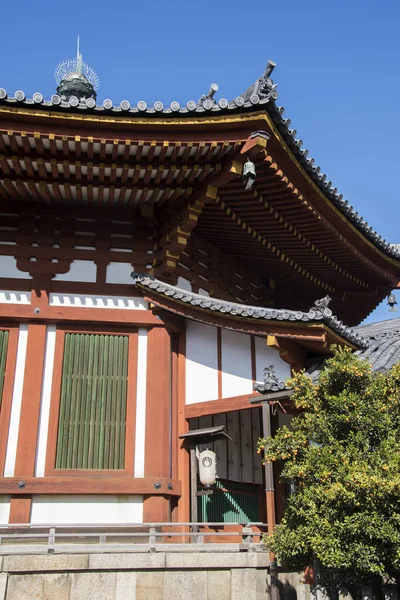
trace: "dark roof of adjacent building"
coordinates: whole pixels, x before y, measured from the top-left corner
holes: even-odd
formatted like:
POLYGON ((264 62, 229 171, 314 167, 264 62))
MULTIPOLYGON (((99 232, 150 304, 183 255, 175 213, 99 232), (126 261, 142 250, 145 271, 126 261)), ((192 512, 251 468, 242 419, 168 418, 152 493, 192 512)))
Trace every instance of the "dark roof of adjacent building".
POLYGON ((290 322, 320 322, 325 324, 331 329, 350 342, 360 348, 367 348, 368 340, 353 329, 345 325, 333 315, 328 306, 330 298, 326 297, 315 302, 308 312, 269 308, 236 303, 197 294, 163 282, 153 277, 139 275, 134 273, 133 277, 136 284, 140 287, 151 290, 156 293, 184 304, 206 311, 223 315, 247 319, 264 320, 274 320, 290 322))
POLYGON ((400 318, 398 318, 360 326, 354 329, 361 335, 369 338, 369 347, 365 349, 358 351, 357 354, 360 358, 367 360, 371 363, 373 371, 385 372, 400 361, 400 318))
MULTIPOLYGON (((368 340, 368 347, 359 350, 355 353, 361 360, 366 360, 371 364, 373 372, 386 372, 393 366, 400 361, 400 318, 358 326, 353 330, 368 340)), ((317 381, 326 357, 315 358, 308 366, 307 371, 313 381, 317 381)))
POLYGON ((160 101, 156 101, 151 107, 144 101, 139 101, 134 107, 128 100, 124 100, 117 106, 109 99, 104 100, 100 107, 94 98, 85 99, 74 96, 65 101, 59 94, 54 94, 48 102, 40 92, 34 93, 32 99, 27 99, 24 92, 20 90, 10 97, 4 89, 0 87, 0 103, 37 107, 42 107, 46 110, 73 112, 79 111, 93 113, 98 115, 111 113, 115 116, 138 115, 149 117, 167 116, 173 118, 190 117, 193 113, 199 116, 213 114, 218 115, 229 113, 265 110, 270 116, 290 149, 308 174, 318 187, 327 197, 365 237, 389 256, 400 260, 400 252, 397 246, 386 241, 366 222, 342 196, 316 164, 314 159, 308 156, 308 150, 302 148, 302 141, 298 139, 296 130, 291 128, 291 120, 283 117, 285 107, 276 105, 278 94, 272 80, 269 76, 272 71, 270 61, 263 75, 243 94, 230 101, 222 97, 218 102, 212 97, 204 96, 200 101, 190 100, 182 107, 178 101, 172 101, 168 107, 160 101))

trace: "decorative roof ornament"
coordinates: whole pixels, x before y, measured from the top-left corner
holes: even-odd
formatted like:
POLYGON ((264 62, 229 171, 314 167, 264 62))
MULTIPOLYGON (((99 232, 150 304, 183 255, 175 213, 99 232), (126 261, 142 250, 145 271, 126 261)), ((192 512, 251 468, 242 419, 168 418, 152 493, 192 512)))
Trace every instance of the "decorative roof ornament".
POLYGON ((312 312, 317 314, 318 315, 327 316, 331 316, 332 312, 329 308, 329 304, 331 301, 331 297, 328 295, 324 297, 315 301, 313 306, 309 309, 309 312, 312 312))
POLYGON ((202 96, 199 100, 198 105, 203 107, 204 109, 209 110, 216 104, 216 99, 215 101, 214 96, 219 89, 219 87, 216 83, 212 83, 208 92, 207 95, 202 95, 202 96))
POLYGON ((289 389, 283 381, 279 380, 276 374, 274 365, 270 365, 264 368, 263 376, 264 382, 263 384, 255 383, 253 385, 253 390, 260 393, 264 393, 272 391, 278 391, 282 390, 289 389))
POLYGON ((270 76, 277 65, 273 61, 269 60, 267 64, 266 68, 262 76, 251 86, 247 90, 242 96, 245 102, 249 100, 252 102, 257 98, 262 100, 271 98, 272 100, 276 100, 278 98, 278 94, 276 90, 278 84, 274 84, 270 76))
POLYGON ((393 292, 389 294, 387 298, 387 303, 390 308, 388 309, 390 313, 391 312, 395 312, 399 309, 396 308, 397 302, 396 298, 393 292))
POLYGON ((60 62, 57 66, 54 73, 55 79, 58 85, 57 89, 57 93, 61 96, 63 100, 68 100, 72 97, 76 97, 79 99, 85 99, 92 98, 96 101, 97 93, 100 83, 99 78, 94 69, 84 62, 80 50, 80 39, 78 35, 77 42, 77 56, 73 59, 60 62))

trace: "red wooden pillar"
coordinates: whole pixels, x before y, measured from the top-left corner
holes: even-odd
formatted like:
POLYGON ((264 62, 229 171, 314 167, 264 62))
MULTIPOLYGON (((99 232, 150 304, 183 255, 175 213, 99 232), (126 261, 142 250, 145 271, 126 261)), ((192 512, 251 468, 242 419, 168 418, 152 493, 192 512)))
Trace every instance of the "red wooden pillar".
MULTIPOLYGON (((14 476, 23 478, 34 476, 39 420, 42 383, 46 336, 46 325, 33 323, 28 325, 28 335, 26 357, 19 428, 14 476)), ((31 498, 27 496, 22 498, 18 497, 11 497, 9 523, 26 523, 30 522, 31 498)))
MULTIPOLYGON (((171 382, 171 342, 170 335, 166 328, 160 327, 154 327, 148 331, 147 363, 146 400, 145 451, 145 460, 144 471, 145 477, 152 477, 156 486, 159 478, 167 478, 171 476, 172 461, 171 430, 172 389, 171 382)), ((144 501, 144 513, 143 518, 144 522, 168 522, 170 518, 170 509, 169 496, 145 496, 144 501)))

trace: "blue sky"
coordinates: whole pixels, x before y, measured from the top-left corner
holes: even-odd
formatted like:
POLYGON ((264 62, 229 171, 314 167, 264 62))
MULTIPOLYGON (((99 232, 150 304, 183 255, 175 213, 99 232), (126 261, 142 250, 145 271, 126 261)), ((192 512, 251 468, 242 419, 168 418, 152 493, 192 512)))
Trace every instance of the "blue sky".
MULTIPOLYGON (((309 0, 202 2, 146 0, 125 3, 100 0, 77 3, 19 0, 18 3, 3 2, 0 15, 2 23, 2 49, 0 55, 0 85, 11 94, 21 88, 29 97, 37 90, 49 97, 55 90, 53 71, 59 61, 75 56, 77 34, 81 35, 81 49, 85 61, 95 68, 100 77, 99 99, 110 98, 117 104, 125 98, 134 103, 142 99, 149 103, 196 100, 207 91, 211 82, 217 82, 220 88, 219 97, 233 98, 243 92, 263 71, 268 58, 278 63, 273 78, 278 85, 279 99, 299 136, 328 177, 363 217, 388 241, 400 243, 398 175, 399 171, 400 97, 399 65, 400 61, 400 2, 396 0, 336 0, 332 2, 309 0)), ((397 317, 400 313, 388 313, 385 304, 372 314, 372 320, 397 317)))

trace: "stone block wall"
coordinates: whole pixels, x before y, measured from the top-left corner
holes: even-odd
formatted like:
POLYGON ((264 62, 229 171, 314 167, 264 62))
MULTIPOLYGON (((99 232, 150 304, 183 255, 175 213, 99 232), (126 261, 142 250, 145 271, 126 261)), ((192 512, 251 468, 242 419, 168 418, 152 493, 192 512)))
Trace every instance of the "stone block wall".
MULTIPOLYGON (((267 552, 151 552, 87 554, 23 555, 6 555, 0 558, 0 600, 270 600, 267 552)), ((282 600, 310 600, 309 586, 302 585, 299 574, 291 574, 284 577, 280 575, 282 600)))

